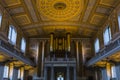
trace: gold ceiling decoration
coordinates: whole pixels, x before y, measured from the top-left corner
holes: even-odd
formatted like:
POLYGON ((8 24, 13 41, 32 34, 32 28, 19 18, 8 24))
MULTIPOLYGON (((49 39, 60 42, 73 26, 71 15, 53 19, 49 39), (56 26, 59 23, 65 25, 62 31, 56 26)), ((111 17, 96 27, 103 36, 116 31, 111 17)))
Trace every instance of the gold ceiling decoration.
POLYGON ((74 33, 78 31, 78 27, 76 26, 72 27, 74 26, 45 26, 44 25, 43 30, 48 32, 45 33, 51 33, 51 32, 63 34, 61 33, 68 33, 69 32, 73 34, 74 33))
POLYGON ((83 5, 83 0, 37 0, 37 6, 40 13, 41 14, 45 15, 43 16, 47 16, 47 17, 56 21, 62 21, 67 20, 74 17, 75 16, 79 15, 82 11, 83 5))

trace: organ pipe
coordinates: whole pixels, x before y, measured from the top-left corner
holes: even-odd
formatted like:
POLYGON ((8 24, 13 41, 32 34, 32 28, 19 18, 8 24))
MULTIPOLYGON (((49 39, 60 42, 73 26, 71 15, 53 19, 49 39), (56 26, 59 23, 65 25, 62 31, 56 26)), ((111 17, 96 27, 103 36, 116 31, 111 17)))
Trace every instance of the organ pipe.
POLYGON ((65 39, 65 51, 67 51, 67 41, 65 39))
POLYGON ((50 35, 50 52, 53 52, 53 42, 54 34, 52 32, 50 35))
POLYGON ((56 50, 58 50, 58 38, 56 38, 56 50))
POLYGON ((56 48, 56 39, 53 40, 54 46, 53 47, 55 52, 56 48))
POLYGON ((62 50, 65 50, 65 39, 63 37, 62 41, 63 45, 62 43, 62 50))
POLYGON ((69 52, 70 52, 71 46, 70 48, 71 44, 71 37, 70 33, 67 33, 66 36, 61 37, 57 36, 59 37, 55 36, 55 38, 53 33, 51 33, 50 36, 50 52, 55 52, 57 50, 63 50, 69 52))
POLYGON ((67 33, 67 51, 70 52, 70 44, 71 42, 70 37, 70 33, 67 33))

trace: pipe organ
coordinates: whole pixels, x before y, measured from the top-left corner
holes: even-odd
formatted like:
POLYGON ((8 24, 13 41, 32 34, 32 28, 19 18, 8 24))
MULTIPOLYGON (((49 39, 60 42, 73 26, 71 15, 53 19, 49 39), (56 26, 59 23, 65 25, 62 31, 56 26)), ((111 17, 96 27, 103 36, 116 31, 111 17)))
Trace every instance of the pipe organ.
POLYGON ((50 52, 55 53, 61 51, 65 51, 63 52, 69 53, 70 52, 71 44, 70 46, 71 40, 70 35, 71 37, 70 33, 68 33, 65 35, 61 36, 57 36, 53 33, 51 33, 50 36, 50 52))

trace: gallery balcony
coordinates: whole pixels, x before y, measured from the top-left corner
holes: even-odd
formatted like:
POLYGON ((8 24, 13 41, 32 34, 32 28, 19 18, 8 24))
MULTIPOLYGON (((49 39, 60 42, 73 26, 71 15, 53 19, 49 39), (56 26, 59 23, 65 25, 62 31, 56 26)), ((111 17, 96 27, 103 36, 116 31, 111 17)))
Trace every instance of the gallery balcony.
POLYGON ((106 60, 107 59, 111 60, 115 60, 115 62, 119 60, 120 59, 116 59, 116 58, 118 55, 120 51, 120 37, 118 37, 114 39, 107 45, 97 53, 96 54, 94 57, 89 60, 86 64, 86 66, 90 66, 97 63, 98 62, 102 62, 106 60))
POLYGON ((23 53, 12 45, 8 42, 2 41, 4 40, 0 39, 0 52, 1 52, 6 55, 8 55, 12 58, 14 58, 23 62, 29 65, 34 66, 36 65, 29 59, 30 58, 25 57, 23 53))

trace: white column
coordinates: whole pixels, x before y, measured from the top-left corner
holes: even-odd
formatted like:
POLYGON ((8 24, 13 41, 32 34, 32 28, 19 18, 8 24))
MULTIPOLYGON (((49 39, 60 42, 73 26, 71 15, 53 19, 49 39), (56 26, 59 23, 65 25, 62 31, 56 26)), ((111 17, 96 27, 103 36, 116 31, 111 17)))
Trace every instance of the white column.
POLYGON ((45 41, 42 41, 42 57, 41 70, 41 77, 43 77, 44 65, 44 55, 45 49, 44 51, 45 47, 45 41))
POLYGON ((51 66, 51 80, 54 80, 54 68, 55 67, 51 66))
POLYGON ((69 77, 70 77, 69 74, 69 66, 67 66, 67 79, 65 80, 70 80, 69 77))
POLYGON ((47 80, 47 67, 44 67, 44 80, 47 80))
POLYGON ((76 80, 76 67, 72 67, 74 68, 74 80, 76 80))

